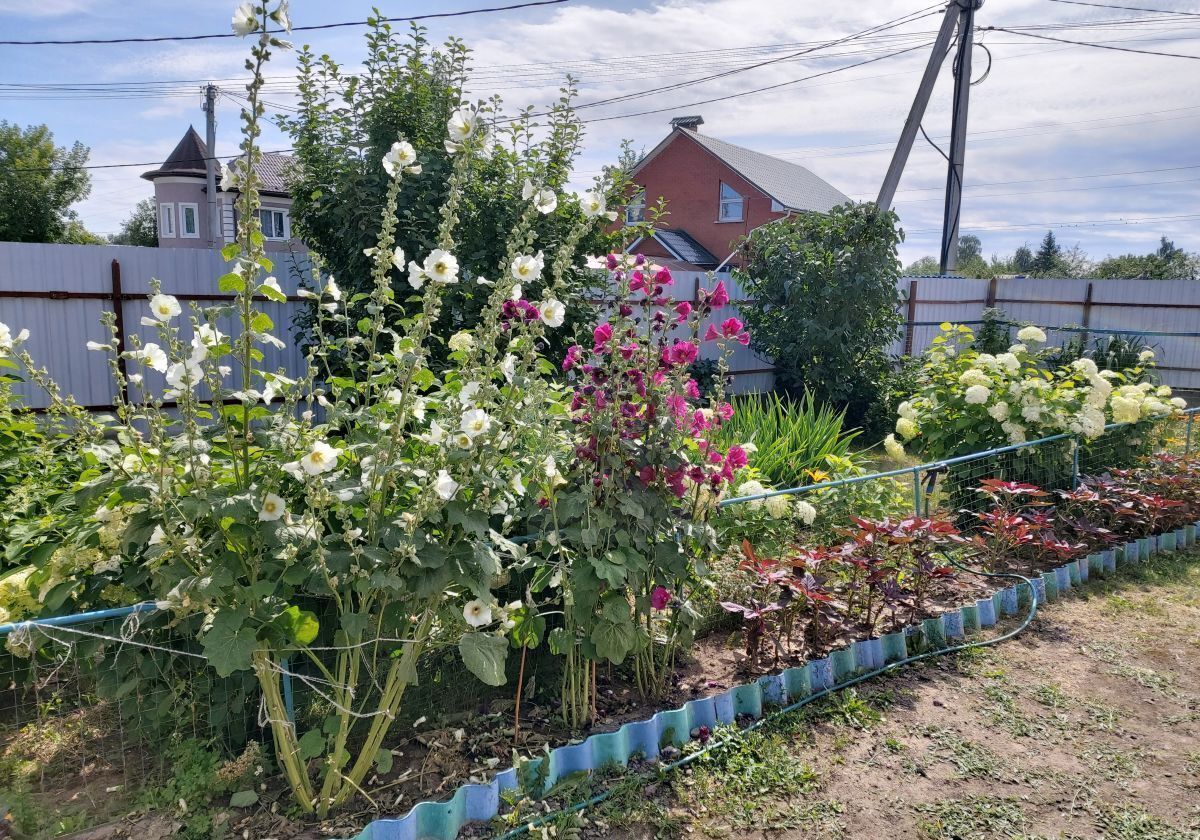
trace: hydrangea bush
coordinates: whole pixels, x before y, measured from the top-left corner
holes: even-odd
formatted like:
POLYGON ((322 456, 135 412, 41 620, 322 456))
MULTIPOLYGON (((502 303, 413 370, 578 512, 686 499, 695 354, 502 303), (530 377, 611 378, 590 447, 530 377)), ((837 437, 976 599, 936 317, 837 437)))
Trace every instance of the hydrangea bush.
POLYGON ((929 458, 946 458, 1066 433, 1091 441, 1103 435, 1106 423, 1152 424, 1186 405, 1165 386, 1155 386, 1149 378, 1155 362, 1152 350, 1144 350, 1134 366, 1121 370, 1100 370, 1092 359, 1082 358, 1060 368, 1048 365, 1044 331, 1032 325, 1018 331, 1018 342, 999 354, 980 352, 973 347, 974 336, 969 327, 945 323, 924 356, 917 392, 899 405, 894 434, 884 441, 889 457, 903 457, 903 444, 913 445, 929 458))

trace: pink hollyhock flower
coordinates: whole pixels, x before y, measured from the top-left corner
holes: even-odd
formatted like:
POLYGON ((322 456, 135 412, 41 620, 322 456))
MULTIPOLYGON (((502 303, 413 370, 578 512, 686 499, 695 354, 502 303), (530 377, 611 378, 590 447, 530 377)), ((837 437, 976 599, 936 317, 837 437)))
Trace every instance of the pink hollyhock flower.
POLYGON ((728 465, 734 470, 743 468, 748 464, 748 456, 744 449, 740 446, 734 445, 728 451, 726 458, 728 465))
POLYGON ((645 274, 639 270, 631 273, 630 290, 632 292, 639 291, 646 288, 645 279, 645 274))
POLYGON ((620 315, 623 317, 628 317, 632 315, 633 311, 632 305, 625 304, 621 304, 619 308, 620 315))
POLYGON ((724 456, 719 451, 714 448, 709 451, 707 455, 707 460, 714 465, 721 464, 724 460, 724 456))
POLYGON ((691 342, 677 341, 670 350, 670 360, 673 364, 680 365, 688 365, 695 361, 698 356, 699 350, 697 346, 691 342))
POLYGON ((594 347, 594 351, 598 353, 605 353, 605 345, 611 340, 613 333, 613 329, 610 324, 605 323, 596 327, 593 333, 594 347))
POLYGON ((582 348, 578 345, 572 345, 567 351, 562 364, 562 370, 565 372, 570 371, 578 362, 582 354, 582 348))
POLYGON ((644 484, 649 485, 653 483, 657 476, 657 471, 653 466, 647 465, 641 468, 638 472, 638 477, 644 484))
POLYGON ((610 253, 606 255, 606 265, 609 270, 615 270, 618 265, 618 256, 614 253, 610 253))
POLYGON ((700 398, 700 391, 697 382, 693 379, 689 379, 685 385, 685 390, 689 398, 695 400, 700 398))
POLYGON ((663 371, 659 370, 653 373, 651 377, 652 383, 657 386, 662 385, 666 380, 666 375, 663 371))
POLYGON ((656 610, 664 610, 670 602, 671 598, 670 592, 666 588, 658 585, 652 592, 651 597, 651 605, 656 610))
POLYGON ((686 400, 682 395, 672 394, 666 398, 665 402, 672 414, 677 417, 683 416, 687 412, 688 406, 686 400))
POLYGON ((734 410, 731 404, 727 403, 721 403, 715 410, 716 415, 721 418, 721 420, 726 422, 733 418, 734 410))
POLYGON ((731 317, 722 322, 721 327, 721 334, 727 338, 736 338, 740 332, 742 332, 744 327, 743 323, 736 317, 731 317))
POLYGON ((684 323, 690 315, 692 311, 692 303, 685 301, 677 304, 674 309, 677 314, 676 322, 680 323, 684 323))
POLYGON ((714 341, 720 338, 720 334, 714 324, 710 323, 707 327, 706 331, 703 336, 703 341, 714 341))
POLYGON ((668 268, 666 267, 661 267, 655 274, 653 280, 661 286, 670 286, 673 282, 673 278, 668 268))
POLYGON ((628 360, 632 358, 638 349, 638 345, 635 343, 630 343, 619 346, 619 352, 623 359, 628 360))
POLYGON ((719 281, 716 287, 714 288, 709 297, 709 303, 715 308, 722 307, 728 304, 730 300, 727 290, 723 281, 719 281))

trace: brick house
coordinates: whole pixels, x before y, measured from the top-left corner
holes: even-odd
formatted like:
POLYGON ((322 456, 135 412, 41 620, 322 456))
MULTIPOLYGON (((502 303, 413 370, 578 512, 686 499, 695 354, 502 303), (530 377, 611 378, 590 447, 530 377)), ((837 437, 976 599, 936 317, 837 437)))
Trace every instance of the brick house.
MULTIPOLYGON (((165 248, 219 248, 235 238, 237 212, 235 204, 240 191, 222 191, 218 183, 217 200, 222 227, 214 236, 210 228, 206 175, 207 146, 194 127, 190 127, 161 167, 140 176, 154 184, 158 227, 158 245, 165 248)), ((261 202, 260 217, 267 253, 307 251, 303 243, 293 238, 290 215, 292 201, 286 182, 286 172, 295 160, 287 155, 264 153, 256 167, 261 202)))
POLYGON ((850 198, 803 166, 748 149, 700 133, 703 117, 690 116, 671 119, 671 133, 633 167, 632 179, 641 190, 626 208, 626 223, 643 220, 648 197, 651 205, 663 198, 667 212, 650 240, 639 239, 628 248, 686 269, 709 270, 738 263, 736 258, 728 259, 740 240, 755 228, 794 213, 825 212, 850 198))

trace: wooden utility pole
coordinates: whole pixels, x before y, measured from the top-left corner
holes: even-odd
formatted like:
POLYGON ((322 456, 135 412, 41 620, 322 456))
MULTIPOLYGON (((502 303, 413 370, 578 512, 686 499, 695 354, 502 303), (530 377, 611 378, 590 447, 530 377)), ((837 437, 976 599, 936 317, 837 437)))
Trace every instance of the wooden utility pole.
POLYGON ((952 270, 957 266, 957 245, 964 162, 974 20, 974 14, 983 4, 984 0, 950 0, 945 9, 943 21, 933 46, 931 54, 876 201, 878 207, 889 210, 937 80, 942 65, 951 48, 951 41, 957 31, 958 49, 954 62, 955 74, 954 105, 947 179, 946 206, 942 235, 941 262, 942 273, 952 270))

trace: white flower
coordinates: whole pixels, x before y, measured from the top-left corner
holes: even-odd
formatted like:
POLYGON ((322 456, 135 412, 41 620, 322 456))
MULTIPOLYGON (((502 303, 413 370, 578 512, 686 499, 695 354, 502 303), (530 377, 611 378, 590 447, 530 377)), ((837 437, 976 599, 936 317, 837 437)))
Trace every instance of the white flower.
POLYGON ((987 374, 980 370, 975 368, 970 368, 961 374, 958 380, 961 385, 968 386, 980 385, 986 387, 992 383, 987 374))
POLYGON ((919 430, 915 422, 908 418, 902 417, 896 421, 895 430, 905 441, 909 441, 917 435, 919 430))
POLYGON ((503 359, 500 367, 505 380, 511 383, 515 373, 517 357, 512 353, 506 355, 503 359))
POLYGON ((527 201, 532 199, 535 209, 543 215, 547 215, 555 210, 557 206, 557 197, 552 189, 538 189, 527 177, 523 183, 522 198, 527 201))
POLYGON ((1174 397, 1170 400, 1170 404, 1177 409, 1181 410, 1186 409, 1187 403, 1185 399, 1181 397, 1174 397))
POLYGON ((231 163, 222 167, 222 172, 220 186, 220 191, 228 192, 234 189, 235 172, 231 163))
POLYGON ((990 406, 987 410, 989 415, 998 422, 1002 422, 1008 419, 1010 412, 1010 405, 1006 402, 1002 401, 990 406))
POLYGON ((523 297, 523 286, 519 283, 515 283, 512 287, 509 296, 512 301, 517 302, 523 297))
POLYGON ((405 268, 405 255, 402 249, 396 248, 392 253, 391 261, 395 269, 402 272, 405 268))
MULTIPOLYGON (((1020 368, 1020 361, 1014 352, 1007 352, 998 355, 996 358, 997 363, 1007 371, 1011 373, 1019 372, 1020 368)), ((1026 348, 1020 347, 1022 351, 1026 348)), ((1013 346, 1018 348, 1018 345, 1013 346)))
POLYGON ((405 169, 411 167, 416 161, 416 151, 410 142, 400 140, 393 143, 388 151, 382 159, 382 165, 388 175, 394 178, 405 169))
POLYGON ((411 287, 415 290, 419 290, 425 283, 427 276, 423 268, 415 261, 410 261, 408 267, 409 276, 408 281, 411 287))
POLYGON ((299 461, 301 467, 305 473, 311 476, 327 472, 337 467, 338 450, 323 441, 316 441, 309 452, 302 456, 299 461))
MULTIPOLYGON (((748 480, 737 486, 736 491, 738 497, 758 496, 767 491, 767 487, 757 480, 748 480)), ((755 500, 748 503, 751 509, 757 509, 762 507, 762 500, 755 500)))
POLYGON ((284 499, 277 495, 272 493, 267 493, 260 509, 258 517, 259 521, 275 521, 280 519, 286 512, 286 504, 284 499))
POLYGON ((426 257, 423 268, 425 275, 435 283, 451 284, 458 282, 459 264, 454 255, 442 249, 435 249, 426 257))
POLYGON ((885 451, 889 458, 896 460, 902 460, 905 456, 905 451, 903 445, 897 440, 893 434, 888 434, 883 443, 885 451))
POLYGON ((796 499, 794 502, 795 513, 800 520, 806 525, 811 525, 816 518, 817 512, 813 505, 801 499, 796 499))
POLYGON ((208 347, 212 347, 220 343, 226 336, 217 329, 208 324, 201 324, 197 330, 196 336, 202 344, 208 347))
POLYGON ((1141 406, 1139 401, 1119 395, 1113 395, 1110 404, 1113 421, 1117 423, 1135 423, 1141 418, 1141 406))
POLYGON ((965 400, 967 404, 983 404, 989 399, 991 391, 984 385, 972 385, 965 391, 965 400))
POLYGON ((164 322, 168 321, 181 313, 181 307, 177 299, 173 296, 160 293, 153 295, 150 299, 150 306, 152 313, 159 321, 164 322))
POLYGON ((333 301, 340 301, 342 297, 342 293, 333 276, 330 276, 327 280, 324 290, 325 295, 330 297, 333 301))
POLYGON ((491 417, 482 409, 476 408, 466 411, 462 416, 460 426, 461 430, 473 440, 476 436, 486 433, 490 427, 491 423, 491 417))
POLYGON ((452 479, 449 473, 445 469, 438 471, 434 487, 435 492, 442 500, 447 501, 451 500, 459 489, 460 484, 452 479))
POLYGON ((446 438, 446 430, 435 420, 431 422, 429 433, 417 435, 418 439, 432 445, 440 445, 446 438))
POLYGON ((522 496, 526 493, 526 489, 522 475, 518 473, 514 475, 510 481, 510 486, 515 494, 522 496))
POLYGON ((161 525, 156 525, 148 541, 148 545, 154 546, 162 543, 165 539, 166 535, 161 525))
POLYGON ((538 308, 541 319, 548 327, 557 328, 563 325, 565 318, 565 306, 561 301, 552 298, 539 303, 538 308))
POLYGON ((1035 326, 1031 325, 1025 327, 1018 331, 1017 337, 1020 342, 1029 343, 1045 343, 1047 339, 1046 332, 1035 326))
POLYGON ((471 600, 464 606, 463 613, 464 618, 471 627, 476 628, 486 626, 492 622, 492 611, 490 606, 478 599, 471 600))
POLYGON ((255 8, 253 2, 242 2, 235 10, 231 21, 233 32, 241 38, 252 32, 257 28, 258 24, 255 13, 255 8))
POLYGON ((286 344, 279 338, 269 333, 256 333, 255 338, 260 342, 271 346, 277 349, 281 350, 286 348, 286 344))
POLYGON ((1155 359, 1155 354, 1153 350, 1146 348, 1139 352, 1138 361, 1144 364, 1155 359))
POLYGON ((897 413, 899 417, 914 420, 916 419, 916 412, 910 401, 902 401, 897 408, 897 413))
POLYGON ((279 6, 271 15, 281 27, 286 31, 290 33, 292 28, 292 23, 290 19, 288 0, 280 0, 279 6))
POLYGON ((1163 385, 1158 387, 1155 391, 1155 395, 1161 398, 1164 397, 1170 397, 1172 393, 1170 386, 1163 385))
POLYGON ((787 517, 793 510, 793 500, 787 495, 770 496, 763 501, 765 508, 770 516, 781 519, 787 517))
MULTIPOLYGON (((600 192, 590 191, 582 194, 579 199, 579 206, 584 215, 589 218, 595 218, 606 214, 606 203, 604 195, 600 192)), ((599 267, 604 267, 603 262, 599 267)))
POLYGON ((168 367, 165 373, 166 383, 172 388, 177 390, 186 385, 190 390, 202 381, 203 372, 198 363, 190 361, 174 363, 168 367))
POLYGON ((512 276, 519 281, 530 281, 537 280, 540 276, 544 266, 544 262, 541 251, 536 255, 522 255, 515 258, 510 267, 512 276))
POLYGON ((1098 369, 1096 363, 1091 359, 1085 357, 1075 360, 1072 364, 1072 368, 1076 371, 1081 373, 1090 378, 1098 375, 1098 369))
POLYGON ((86 348, 90 351, 97 351, 106 352, 111 350, 111 344, 92 341, 88 341, 86 344, 86 348))
POLYGON ((464 331, 457 332, 449 339, 448 344, 451 351, 468 351, 472 349, 475 343, 471 333, 464 331))
MULTIPOLYGON (((260 291, 264 288, 280 297, 285 297, 285 294, 276 277, 272 276, 269 276, 264 279, 260 286, 260 291)), ((271 297, 271 295, 266 296, 271 297)))
POLYGON ((113 510, 104 505, 100 505, 96 510, 92 517, 95 521, 105 523, 112 521, 114 518, 115 514, 113 510))
POLYGON ((471 435, 464 431, 454 432, 452 438, 454 445, 460 449, 466 450, 472 448, 474 444, 474 440, 471 435))
POLYGON ((478 115, 474 108, 464 107, 454 111, 447 123, 448 140, 455 144, 461 144, 474 135, 478 125, 478 115))
POLYGON ((480 383, 476 381, 469 381, 462 386, 458 394, 458 398, 461 405, 466 406, 470 404, 480 389, 480 383))

